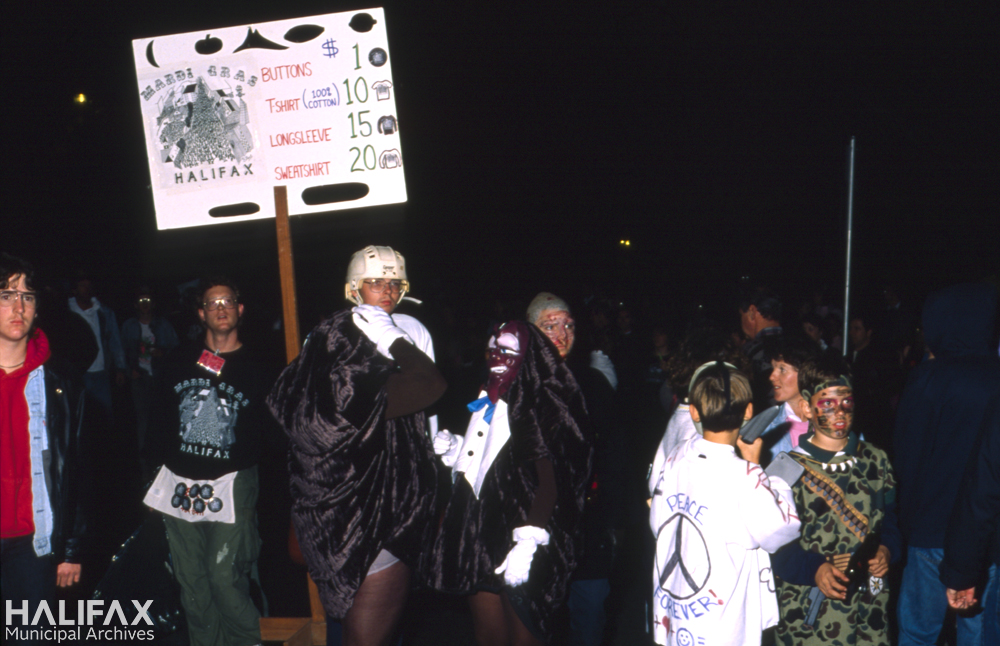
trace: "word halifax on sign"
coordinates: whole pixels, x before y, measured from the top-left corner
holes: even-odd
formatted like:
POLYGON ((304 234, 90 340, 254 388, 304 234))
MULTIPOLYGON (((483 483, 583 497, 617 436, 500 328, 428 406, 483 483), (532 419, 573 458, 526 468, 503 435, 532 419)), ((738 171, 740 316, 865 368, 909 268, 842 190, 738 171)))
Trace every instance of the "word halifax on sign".
POLYGON ((406 202, 406 192, 383 9, 349 12, 133 40, 138 87, 158 228, 168 229, 274 216, 273 186, 287 185, 289 213, 300 214, 406 202))

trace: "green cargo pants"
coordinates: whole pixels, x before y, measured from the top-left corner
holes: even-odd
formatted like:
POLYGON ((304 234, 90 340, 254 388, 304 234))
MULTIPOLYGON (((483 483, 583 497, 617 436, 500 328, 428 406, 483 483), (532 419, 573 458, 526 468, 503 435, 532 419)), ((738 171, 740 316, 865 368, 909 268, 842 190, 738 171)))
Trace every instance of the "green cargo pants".
POLYGON ((238 472, 233 487, 236 522, 232 524, 216 522, 190 522, 164 515, 175 574, 181 588, 181 600, 187 618, 191 646, 252 646, 261 642, 259 622, 260 615, 249 594, 249 579, 252 565, 259 556, 260 546, 255 510, 259 490, 257 466, 238 472))

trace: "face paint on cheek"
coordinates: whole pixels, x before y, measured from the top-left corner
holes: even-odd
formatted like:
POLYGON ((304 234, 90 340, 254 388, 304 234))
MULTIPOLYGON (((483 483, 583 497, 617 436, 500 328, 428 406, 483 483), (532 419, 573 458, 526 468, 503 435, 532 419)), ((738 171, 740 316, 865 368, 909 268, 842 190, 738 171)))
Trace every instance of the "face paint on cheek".
POLYGON ((852 426, 853 422, 853 414, 845 411, 844 416, 844 425, 842 433, 845 435, 849 432, 852 426))
POLYGON ((811 410, 814 418, 813 423, 816 432, 830 438, 839 440, 847 437, 850 432, 853 422, 853 416, 854 402, 850 388, 839 384, 835 384, 816 393, 811 404, 811 410))
POLYGON ((561 356, 565 357, 572 348, 575 342, 575 329, 571 327, 566 330, 565 339, 565 352, 560 352, 561 356))
POLYGON ((575 340, 575 322, 566 312, 561 310, 545 314, 537 321, 536 325, 552 342, 561 356, 565 358, 571 350, 575 340))
POLYGON ((840 439, 847 436, 852 426, 853 418, 853 414, 834 410, 825 412, 814 408, 815 422, 816 431, 834 439, 840 439))

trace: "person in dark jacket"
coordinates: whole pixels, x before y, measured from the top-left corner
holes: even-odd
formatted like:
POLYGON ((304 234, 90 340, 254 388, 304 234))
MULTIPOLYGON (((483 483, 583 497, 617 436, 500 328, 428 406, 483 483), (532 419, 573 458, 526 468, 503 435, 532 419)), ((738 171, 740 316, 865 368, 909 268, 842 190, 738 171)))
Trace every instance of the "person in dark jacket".
POLYGON ((84 386, 92 400, 102 408, 109 423, 113 418, 112 382, 120 388, 125 385, 125 362, 119 332, 119 327, 113 310, 96 299, 93 282, 84 274, 80 273, 74 289, 74 296, 67 301, 69 309, 81 317, 90 326, 98 346, 98 355, 84 375, 84 386))
POLYGON ((883 339, 884 327, 880 328, 880 322, 870 313, 864 311, 851 314, 849 325, 850 350, 848 357, 853 377, 856 427, 858 433, 893 457, 891 442, 893 430, 893 414, 891 403, 902 391, 902 382, 898 359, 893 352, 887 350, 887 340, 883 339))
MULTIPOLYGON (((330 625, 340 619, 345 646, 391 644, 409 595, 411 574, 421 570, 434 541, 437 473, 424 410, 440 398, 447 386, 430 357, 422 351, 400 321, 390 315, 409 287, 402 255, 387 246, 371 246, 355 254, 349 264, 345 294, 360 305, 334 313, 312 330, 297 358, 282 372, 266 403, 290 440, 291 513, 295 532, 330 625)), ((337 633, 328 634, 330 644, 337 633)))
POLYGON ((959 494, 959 500, 949 522, 944 551, 944 557, 939 568, 940 580, 947 587, 946 594, 951 607, 962 612, 974 608, 977 601, 975 594, 978 586, 984 584, 982 604, 984 619, 983 644, 1000 644, 1000 387, 990 399, 987 416, 981 428, 981 446, 973 455, 959 494))
POLYGON ((28 625, 41 601, 51 602, 55 586, 67 587, 80 580, 82 545, 86 524, 77 494, 81 489, 77 474, 84 407, 83 391, 79 384, 67 378, 65 368, 55 369, 45 332, 35 327, 37 300, 31 266, 19 258, 0 253, 0 590, 4 599, 16 604, 28 601, 28 615, 22 616, 21 625, 28 625))
MULTIPOLYGON (((907 544, 907 563, 904 570, 898 608, 901 646, 935 643, 946 616, 945 586, 939 581, 938 569, 942 558, 948 520, 957 502, 963 473, 974 450, 986 413, 990 395, 1000 386, 1000 365, 993 338, 997 307, 996 288, 986 284, 960 284, 929 295, 923 313, 924 336, 932 357, 912 371, 898 408, 894 439, 898 488, 898 514, 900 529, 907 544)), ((983 615, 958 617, 957 646, 981 643, 983 615)))
MULTIPOLYGON (((615 403, 615 390, 604 373, 590 365, 590 355, 574 355, 575 362, 568 363, 584 397, 590 418, 594 448, 593 473, 587 492, 582 521, 583 551, 571 582, 568 601, 572 646, 595 646, 602 641, 607 618, 605 603, 611 591, 611 579, 615 556, 616 530, 623 529, 626 504, 624 485, 626 474, 626 458, 615 403)), ((551 293, 541 292, 531 302, 527 310, 527 320, 540 330, 554 345, 561 358, 568 362, 575 344, 576 325, 567 303, 551 293)))

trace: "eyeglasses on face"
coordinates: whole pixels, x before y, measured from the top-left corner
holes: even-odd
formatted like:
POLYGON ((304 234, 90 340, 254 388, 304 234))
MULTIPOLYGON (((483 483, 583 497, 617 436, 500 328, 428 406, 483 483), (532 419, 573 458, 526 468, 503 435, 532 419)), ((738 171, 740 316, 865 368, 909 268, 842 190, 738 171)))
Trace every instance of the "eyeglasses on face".
POLYGON ((231 309, 236 307, 238 303, 237 298, 228 297, 223 298, 218 298, 204 303, 204 309, 210 311, 221 309, 231 309))
POLYGON ((372 292, 377 294, 383 292, 388 288, 394 292, 400 292, 402 288, 402 280, 365 279, 363 282, 372 292))
POLYGON ((25 307, 34 307, 37 302, 37 294, 34 292, 27 292, 15 290, 4 290, 0 292, 0 306, 9 308, 14 306, 19 298, 25 307))

